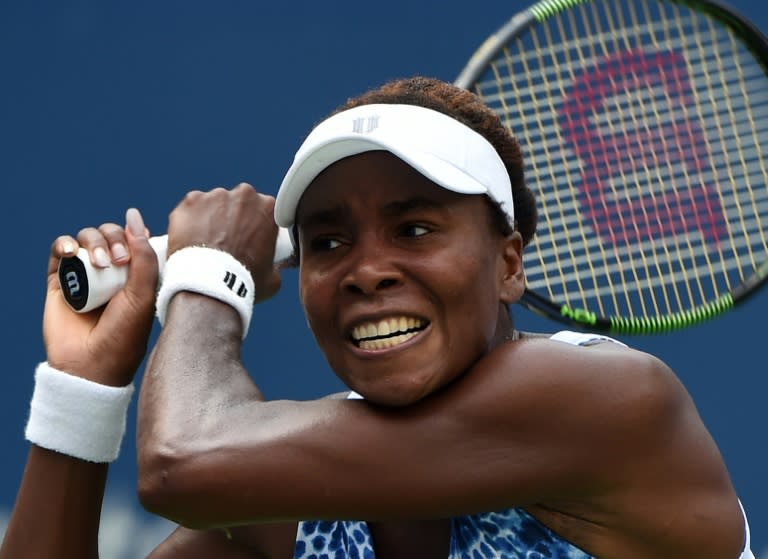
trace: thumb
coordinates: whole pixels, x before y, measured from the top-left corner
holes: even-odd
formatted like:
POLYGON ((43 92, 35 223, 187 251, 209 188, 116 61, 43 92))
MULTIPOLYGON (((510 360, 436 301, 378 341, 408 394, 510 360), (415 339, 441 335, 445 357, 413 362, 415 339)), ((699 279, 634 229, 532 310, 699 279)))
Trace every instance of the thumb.
POLYGON ((100 367, 109 373, 113 383, 123 385, 130 382, 145 354, 154 317, 155 299, 158 280, 158 267, 157 256, 150 244, 145 226, 138 210, 132 209, 126 213, 125 239, 130 255, 129 267, 126 284, 108 303, 93 332, 92 348, 104 361, 100 367))
POLYGON ((153 310, 157 287, 159 271, 157 255, 149 243, 148 232, 140 212, 133 207, 126 211, 126 239, 131 256, 127 280, 124 290, 125 295, 133 304, 141 309, 145 310, 148 304, 153 310))
POLYGON ((125 240, 130 253, 127 280, 123 288, 108 304, 100 321, 117 329, 117 323, 122 325, 121 331, 125 336, 137 335, 140 339, 147 333, 152 323, 158 279, 158 265, 157 256, 149 242, 147 231, 139 210, 132 208, 126 212, 125 240))

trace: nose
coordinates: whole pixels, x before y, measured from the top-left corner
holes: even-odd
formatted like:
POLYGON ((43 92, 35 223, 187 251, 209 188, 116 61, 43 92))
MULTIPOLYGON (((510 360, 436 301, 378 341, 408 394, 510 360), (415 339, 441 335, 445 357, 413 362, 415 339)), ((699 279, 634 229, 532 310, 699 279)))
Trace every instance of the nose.
POLYGON ((342 290, 356 294, 372 295, 383 290, 390 289, 402 283, 402 274, 393 264, 387 252, 380 247, 376 247, 369 245, 365 246, 361 244, 355 247, 353 254, 348 255, 354 258, 340 284, 342 290))

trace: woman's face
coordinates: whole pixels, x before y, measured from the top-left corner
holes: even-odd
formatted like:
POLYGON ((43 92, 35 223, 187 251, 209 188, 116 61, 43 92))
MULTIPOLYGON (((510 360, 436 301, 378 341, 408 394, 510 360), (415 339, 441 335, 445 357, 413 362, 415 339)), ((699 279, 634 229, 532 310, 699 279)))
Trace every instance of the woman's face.
POLYGON ((516 233, 507 237, 491 229, 487 201, 480 195, 461 195, 439 187, 388 152, 376 151, 353 156, 335 163, 314 180, 302 198, 297 213, 300 250, 300 294, 310 326, 332 369, 347 385, 371 401, 391 406, 413 403, 455 379, 508 334, 501 305, 518 299, 524 284, 520 260, 521 240, 516 233))

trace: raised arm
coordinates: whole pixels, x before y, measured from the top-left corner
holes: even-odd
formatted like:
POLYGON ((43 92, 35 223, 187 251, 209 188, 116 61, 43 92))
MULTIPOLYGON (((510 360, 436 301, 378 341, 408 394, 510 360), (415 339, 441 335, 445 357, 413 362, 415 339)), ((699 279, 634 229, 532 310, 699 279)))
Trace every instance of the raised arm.
MULTIPOLYGON (((127 230, 112 224, 82 230, 76 239, 63 235, 53 243, 48 269, 48 286, 44 317, 44 333, 48 364, 71 375, 92 381, 97 390, 100 385, 119 387, 131 385, 135 373, 144 356, 154 312, 156 276, 156 259, 148 245, 144 226, 138 213, 129 210, 127 230), (56 274, 60 257, 73 255, 79 246, 86 247, 94 258, 94 265, 103 266, 111 259, 111 265, 131 265, 128 284, 105 308, 84 315, 73 313, 64 302, 56 274)), ((86 459, 63 453, 60 445, 68 442, 55 439, 63 432, 53 424, 51 432, 41 439, 34 431, 27 434, 32 440, 44 445, 53 442, 59 451, 32 444, 12 515, 0 549, 0 559, 34 557, 83 559, 98 557, 98 537, 102 503, 108 472, 108 463, 92 456, 86 459)), ((264 526, 238 527, 225 532, 220 530, 198 531, 179 528, 150 555, 154 559, 179 557, 196 558, 216 557, 236 559, 255 556, 287 557, 290 553, 295 526, 264 526)), ((93 449, 82 448, 83 456, 93 453, 93 449)))
MULTIPOLYGON (((663 363, 645 354, 609 344, 583 348, 548 340, 510 341, 496 348, 450 385, 406 409, 376 406, 363 401, 325 400, 309 402, 265 401, 240 360, 243 327, 241 318, 232 307, 202 294, 181 292, 171 299, 165 325, 147 367, 139 407, 139 471, 141 500, 148 509, 192 527, 202 528, 254 522, 316 518, 431 518, 518 506, 536 507, 580 517, 589 522, 633 524, 632 510, 652 510, 642 522, 681 506, 708 507, 725 495, 729 514, 738 508, 720 458, 683 387, 663 363)), ((266 294, 272 256, 259 247, 273 247, 274 223, 258 231, 259 216, 270 216, 271 200, 241 187, 230 194, 197 195, 178 211, 168 235, 180 246, 203 243, 231 252, 256 274, 256 290, 266 294), (221 230, 207 238, 197 225, 211 218, 201 208, 209 202, 220 209, 213 212, 221 230), (237 237, 242 226, 230 213, 236 209, 248 218, 250 242, 237 237)), ((256 370, 251 373, 256 380, 281 371, 256 370)))
MULTIPOLYGON (((112 259, 114 265, 130 265, 129 279, 126 286, 107 307, 87 314, 75 314, 66 305, 58 284, 57 269, 60 257, 74 255, 79 243, 70 237, 60 237, 53 244, 48 267, 48 280, 43 325, 44 338, 48 365, 69 375, 90 381, 89 387, 124 387, 131 384, 135 373, 144 356, 152 322, 157 269, 156 259, 148 242, 140 215, 134 210, 127 214, 128 227, 123 237, 122 227, 103 225, 100 231, 93 229, 82 230, 77 240, 100 259, 96 264, 105 265, 112 259), (119 237, 123 250, 111 243, 119 237)), ((34 429, 28 427, 28 436, 33 441, 13 512, 0 551, 2 559, 29 557, 85 558, 98 556, 98 529, 109 458, 99 456, 100 448, 89 448, 88 441, 60 440, 63 430, 44 417, 37 416, 33 406, 34 429), (63 452, 65 448, 71 449, 72 456, 63 452), (55 449, 43 448, 41 444, 55 449)), ((55 415, 58 402, 49 400, 47 411, 55 415)), ((37 377, 36 399, 44 381, 37 377)), ((61 385, 57 384, 52 396, 57 397, 61 385)), ((108 440, 91 446, 108 445, 108 440)))
MULTIPOLYGON (((180 294, 174 303, 169 320, 149 363, 140 404, 140 479, 143 501, 148 508, 190 526, 201 527, 277 519, 431 517, 503 508, 553 498, 574 497, 578 482, 595 485, 607 468, 637 451, 621 440, 638 434, 622 430, 632 425, 618 425, 627 414, 616 414, 621 406, 635 406, 635 421, 666 423, 679 395, 666 395, 660 402, 655 395, 624 392, 614 409, 586 409, 593 398, 585 386, 566 378, 557 387, 542 358, 549 355, 552 366, 571 367, 571 375, 583 377, 585 367, 621 369, 635 367, 634 375, 646 375, 645 387, 649 392, 670 381, 639 354, 624 355, 624 350, 561 348, 548 340, 513 343, 491 355, 455 384, 405 411, 374 406, 358 401, 264 402, 239 361, 240 328, 230 309, 198 295, 180 294), (587 416, 589 412, 613 413, 615 430, 596 430, 598 420, 587 416), (531 374, 513 365, 516 361, 541 364, 540 381, 531 384, 531 374), (617 454, 612 458, 594 451, 610 443, 617 454), (645 410, 634 399, 648 398, 645 410), (569 404, 563 405, 563 396, 570 391, 569 404), (583 429, 592 425, 591 438, 583 429)), ((254 371, 256 378, 278 371, 254 371)), ((652 445, 651 440, 637 440, 637 445, 652 445)), ((616 389, 614 382, 603 388, 616 389)))

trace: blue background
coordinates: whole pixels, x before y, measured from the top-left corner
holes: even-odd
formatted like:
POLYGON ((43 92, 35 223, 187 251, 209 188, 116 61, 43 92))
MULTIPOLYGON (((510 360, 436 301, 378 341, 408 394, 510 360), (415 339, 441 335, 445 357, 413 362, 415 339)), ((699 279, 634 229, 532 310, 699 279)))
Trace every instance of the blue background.
MULTIPOLYGON (((307 128, 345 99, 391 78, 420 74, 453 80, 477 45, 527 3, 501 1, 418 3, 412 0, 311 2, 135 0, 129 2, 31 1, 0 3, 0 169, 4 294, 2 337, 6 360, 0 375, 0 532, 11 508, 28 448, 23 435, 35 363, 44 359, 40 330, 47 255, 51 241, 61 232, 75 233, 83 225, 122 220, 127 206, 138 206, 153 232, 163 233, 169 212, 187 190, 247 181, 272 194, 307 128)), ((664 336, 624 338, 629 343, 659 355, 675 369, 696 400, 703 419, 718 442, 751 521, 755 553, 768 558, 768 490, 765 472, 768 455, 765 409, 768 379, 765 357, 766 329, 761 318, 768 315, 767 289, 744 306, 706 325, 664 336)), ((243 358, 268 397, 311 398, 340 388, 316 349, 297 301, 296 272, 288 271, 280 295, 257 309, 243 358)), ((136 503, 132 416, 121 459, 112 467, 101 544, 106 559, 141 557, 171 526, 142 512, 136 503)), ((748 14, 763 31, 768 30, 768 9, 753 0, 732 0, 731 5, 748 14)), ((549 331, 557 327, 521 309, 515 311, 520 328, 549 331)))

